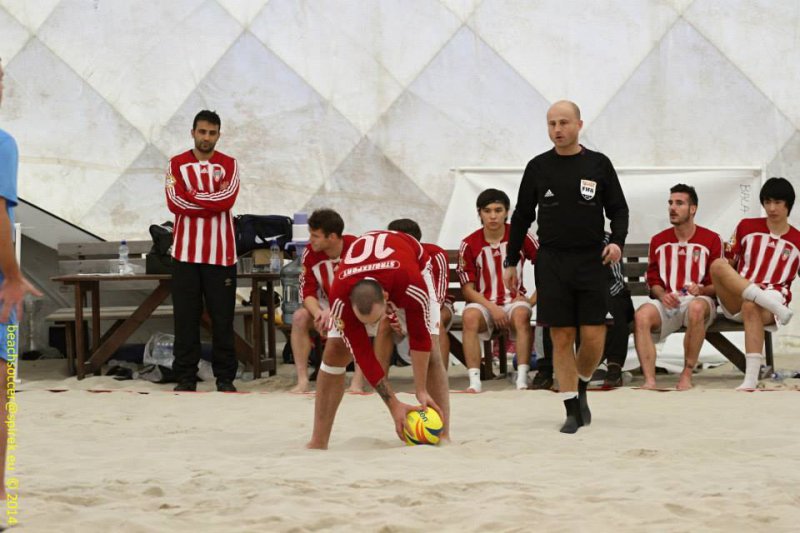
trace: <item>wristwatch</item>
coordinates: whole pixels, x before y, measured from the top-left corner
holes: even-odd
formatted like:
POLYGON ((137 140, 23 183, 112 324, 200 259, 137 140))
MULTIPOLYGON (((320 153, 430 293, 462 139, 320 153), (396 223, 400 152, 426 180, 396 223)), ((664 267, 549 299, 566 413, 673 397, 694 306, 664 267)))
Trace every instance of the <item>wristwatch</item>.
POLYGON ((518 266, 515 264, 511 264, 508 258, 506 257, 503 261, 503 267, 505 268, 514 267, 518 266))

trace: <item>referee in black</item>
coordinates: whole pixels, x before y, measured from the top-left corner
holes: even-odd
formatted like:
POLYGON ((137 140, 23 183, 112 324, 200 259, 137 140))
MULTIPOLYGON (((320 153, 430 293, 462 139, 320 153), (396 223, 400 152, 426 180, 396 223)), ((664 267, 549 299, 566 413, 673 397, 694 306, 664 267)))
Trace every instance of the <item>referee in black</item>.
POLYGON ((587 149, 579 143, 579 134, 583 124, 578 106, 571 101, 558 101, 547 112, 548 134, 555 147, 528 162, 521 182, 516 208, 512 217, 504 274, 505 285, 510 288, 518 283, 516 269, 524 237, 532 222, 538 218, 539 253, 535 267, 535 277, 538 296, 537 322, 550 327, 556 375, 567 413, 561 432, 572 433, 592 421, 586 395, 586 388, 602 356, 605 338, 607 277, 606 264, 620 261, 629 222, 629 210, 613 165, 605 155, 587 149), (604 246, 604 214, 610 220, 611 234, 609 245, 604 246), (576 358, 575 339, 579 327, 581 341, 576 358))

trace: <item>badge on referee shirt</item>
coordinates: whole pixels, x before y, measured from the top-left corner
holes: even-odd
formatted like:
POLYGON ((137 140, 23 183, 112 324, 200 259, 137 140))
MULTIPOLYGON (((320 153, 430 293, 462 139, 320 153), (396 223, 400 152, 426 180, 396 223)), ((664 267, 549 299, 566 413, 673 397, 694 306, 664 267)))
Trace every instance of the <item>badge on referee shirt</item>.
POLYGON ((586 200, 590 200, 594 198, 596 191, 596 187, 597 183, 594 181, 582 179, 581 181, 580 190, 582 197, 586 200))

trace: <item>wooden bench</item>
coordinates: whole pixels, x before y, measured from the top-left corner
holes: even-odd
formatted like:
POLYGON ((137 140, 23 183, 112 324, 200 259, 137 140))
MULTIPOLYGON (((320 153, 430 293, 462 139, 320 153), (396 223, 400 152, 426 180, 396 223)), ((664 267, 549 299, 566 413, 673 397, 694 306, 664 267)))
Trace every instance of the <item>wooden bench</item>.
MULTIPOLYGON (((649 296, 649 289, 646 282, 646 273, 648 264, 649 244, 645 243, 626 244, 623 253, 622 271, 627 281, 632 296, 649 296)), ((723 333, 744 331, 743 324, 729 320, 720 314, 713 324, 708 328, 705 339, 738 368, 743 372, 745 371, 745 354, 725 337, 723 333)), ((770 331, 765 331, 765 342, 766 366, 774 369, 772 336, 770 331)), ((678 332, 685 332, 685 328, 681 328, 678 332)))
MULTIPOLYGON (((649 289, 645 280, 648 262, 649 243, 633 243, 626 245, 623 252, 622 269, 632 296, 649 296, 649 289)), ((724 333, 744 331, 743 324, 729 320, 720 314, 713 324, 707 330, 705 339, 724 356, 743 372, 745 371, 745 354, 725 337, 724 333)), ((455 268, 458 260, 458 250, 448 250, 450 288, 447 292, 458 302, 464 302, 464 297, 455 268)), ((491 341, 485 341, 484 346, 484 354, 481 370, 481 379, 493 378, 491 341)), ((774 368, 773 346, 771 332, 765 330, 765 350, 767 367, 774 368)), ((499 339, 500 347, 499 354, 501 374, 507 374, 507 355, 505 351, 505 337, 502 333, 496 335, 499 339)), ((462 343, 450 332, 451 352, 465 365, 462 343)), ((461 316, 456 314, 451 331, 461 331, 461 316)), ((684 333, 686 328, 681 328, 679 332, 684 333)))

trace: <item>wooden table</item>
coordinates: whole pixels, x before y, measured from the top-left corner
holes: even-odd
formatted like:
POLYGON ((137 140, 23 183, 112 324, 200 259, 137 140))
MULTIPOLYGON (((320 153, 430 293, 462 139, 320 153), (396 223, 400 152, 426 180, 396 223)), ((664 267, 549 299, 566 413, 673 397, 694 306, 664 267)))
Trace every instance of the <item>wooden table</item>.
MULTIPOLYGON (((55 277, 51 280, 74 286, 75 306, 75 318, 74 344, 77 363, 76 368, 78 379, 83 379, 86 373, 95 373, 171 294, 172 275, 133 275, 75 274, 55 277), (126 318, 118 321, 101 336, 100 322, 103 318, 100 300, 100 284, 105 283, 118 283, 132 281, 154 281, 158 284, 139 306, 126 318), (84 309, 87 293, 91 293, 91 349, 87 350, 84 340, 84 309)), ((272 296, 274 284, 279 278, 278 273, 237 274, 237 279, 251 279, 251 301, 252 345, 236 334, 235 339, 237 354, 246 353, 253 368, 254 378, 261 378, 261 356, 265 354, 262 314, 259 297, 261 284, 265 284, 269 295, 267 307, 267 369, 270 376, 275 375, 277 368, 277 358, 274 302, 272 296)), ((208 317, 204 314, 203 319, 208 326, 208 317)))

